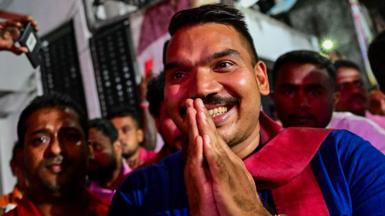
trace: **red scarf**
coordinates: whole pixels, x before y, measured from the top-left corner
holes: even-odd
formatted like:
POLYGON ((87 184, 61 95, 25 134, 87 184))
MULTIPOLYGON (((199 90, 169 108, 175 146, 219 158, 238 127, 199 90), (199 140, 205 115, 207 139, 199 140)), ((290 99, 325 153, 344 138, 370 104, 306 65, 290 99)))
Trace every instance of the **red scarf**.
POLYGON ((271 189, 275 206, 279 214, 285 214, 289 216, 325 215, 329 215, 329 213, 320 188, 312 170, 310 163, 322 143, 329 134, 330 130, 323 129, 303 128, 292 128, 282 129, 262 112, 260 116, 262 148, 256 153, 250 156, 244 160, 245 165, 254 178, 258 189, 271 189))
MULTIPOLYGON (((3 216, 43 216, 39 209, 32 201, 27 198, 27 196, 23 196, 22 200, 17 205, 17 207, 9 212, 8 212, 3 216)), ((88 191, 87 190, 87 193, 88 203, 86 216, 103 216, 107 215, 109 204, 106 200, 103 200, 97 197, 92 193, 88 191)), ((70 211, 68 214, 71 215, 70 211)))

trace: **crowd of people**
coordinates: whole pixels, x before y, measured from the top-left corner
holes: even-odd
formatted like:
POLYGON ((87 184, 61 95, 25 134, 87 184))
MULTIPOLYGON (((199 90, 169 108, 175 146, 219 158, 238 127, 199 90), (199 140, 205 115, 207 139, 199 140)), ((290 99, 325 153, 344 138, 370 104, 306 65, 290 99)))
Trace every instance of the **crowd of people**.
MULTIPOLYGON (((63 93, 52 93, 38 96, 22 111, 17 124, 17 136, 10 165, 17 182, 13 191, 0 197, 0 206, 6 216, 19 215, 46 216, 74 215, 234 215, 385 215, 385 76, 385 33, 380 33, 370 46, 368 55, 380 89, 368 93, 361 68, 352 61, 342 60, 332 61, 318 52, 307 50, 295 50, 282 55, 275 61, 270 78, 265 63, 259 58, 243 16, 238 10, 230 6, 215 4, 179 11, 173 17, 169 26, 170 39, 164 46, 164 71, 141 87, 141 98, 147 100, 140 112, 124 105, 115 108, 104 118, 89 119, 79 105, 63 93), (275 105, 278 119, 271 118, 261 110, 261 96, 270 95, 275 105), (157 131, 161 136, 165 144, 159 152, 153 152, 157 131)), ((0 24, 0 49, 20 54, 29 50, 14 45, 22 20, 0 24)))

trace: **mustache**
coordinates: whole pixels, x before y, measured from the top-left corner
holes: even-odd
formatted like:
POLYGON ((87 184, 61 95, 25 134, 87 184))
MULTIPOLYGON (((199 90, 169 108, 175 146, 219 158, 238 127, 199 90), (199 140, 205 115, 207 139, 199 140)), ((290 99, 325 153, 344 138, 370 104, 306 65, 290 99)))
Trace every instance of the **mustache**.
POLYGON ((238 105, 240 103, 240 99, 236 97, 224 97, 217 95, 209 95, 205 97, 201 97, 202 100, 204 104, 213 104, 218 105, 216 104, 229 105, 238 105))
MULTIPOLYGON (((204 97, 194 97, 191 99, 196 99, 200 98, 206 106, 207 105, 223 105, 232 106, 239 105, 240 103, 240 99, 236 97, 230 97, 232 96, 227 97, 223 97, 218 95, 208 95, 204 97)), ((182 117, 184 117, 186 114, 186 110, 187 110, 186 106, 182 106, 179 111, 182 117)))
POLYGON ((58 156, 51 157, 44 160, 44 164, 47 166, 49 166, 57 164, 62 164, 64 160, 64 156, 62 155, 56 155, 58 156))

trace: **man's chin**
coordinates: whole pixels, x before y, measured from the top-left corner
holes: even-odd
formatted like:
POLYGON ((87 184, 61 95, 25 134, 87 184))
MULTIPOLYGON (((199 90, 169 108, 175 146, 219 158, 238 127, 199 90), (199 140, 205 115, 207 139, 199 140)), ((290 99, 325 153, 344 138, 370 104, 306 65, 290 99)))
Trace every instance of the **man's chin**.
POLYGON ((290 122, 290 123, 285 126, 286 127, 312 127, 316 128, 319 127, 313 120, 307 119, 297 119, 290 122))

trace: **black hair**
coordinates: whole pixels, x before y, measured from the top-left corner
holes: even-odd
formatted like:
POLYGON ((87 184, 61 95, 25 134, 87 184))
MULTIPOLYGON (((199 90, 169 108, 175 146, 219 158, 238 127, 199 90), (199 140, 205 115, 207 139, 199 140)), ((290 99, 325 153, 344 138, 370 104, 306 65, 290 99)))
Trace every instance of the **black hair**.
POLYGON ((222 4, 210 4, 199 7, 184 10, 177 12, 172 18, 168 30, 171 36, 172 36, 180 29, 187 26, 191 26, 196 25, 210 23, 217 23, 231 26, 235 28, 246 40, 249 46, 251 52, 252 62, 254 65, 258 60, 258 56, 253 43, 253 40, 249 32, 243 16, 240 11, 230 6, 222 4))
POLYGON ((112 108, 106 118, 110 120, 117 117, 131 117, 135 122, 138 128, 142 128, 142 125, 139 116, 138 112, 134 109, 130 107, 126 106, 118 106, 112 108))
POLYGON ((148 102, 149 100, 149 110, 151 114, 154 118, 156 118, 160 116, 160 108, 164 98, 164 91, 163 93, 164 85, 164 75, 165 77, 163 70, 159 75, 155 77, 148 83, 147 96, 146 95, 148 102))
POLYGON ((355 63, 353 61, 341 59, 339 60, 338 60, 334 62, 334 67, 335 65, 336 70, 342 67, 351 68, 352 68, 360 72, 361 72, 361 70, 359 66, 355 63))
POLYGON ((163 45, 162 56, 162 60, 164 66, 166 63, 166 58, 167 48, 170 40, 167 40, 163 45))
POLYGON ((35 97, 31 102, 21 113, 17 126, 17 133, 19 142, 23 144, 24 142, 24 138, 27 127, 26 122, 27 120, 35 111, 46 108, 58 108, 63 109, 68 108, 74 111, 77 115, 79 119, 79 122, 86 137, 87 135, 87 118, 86 114, 79 104, 72 99, 68 96, 63 94, 52 92, 54 93, 44 94, 45 95, 35 97))
POLYGON ((307 63, 316 65, 318 68, 322 69, 326 69, 327 72, 330 78, 330 79, 333 86, 334 88, 336 84, 336 71, 334 66, 332 62, 327 58, 323 56, 319 53, 314 51, 308 50, 298 50, 294 51, 288 52, 282 55, 275 61, 274 66, 272 72, 272 76, 273 86, 274 86, 279 73, 283 71, 279 70, 286 64, 294 63, 301 64, 307 64, 307 63))
POLYGON ((111 143, 114 143, 118 138, 118 132, 116 128, 114 126, 109 120, 101 118, 94 118, 96 119, 89 120, 88 123, 88 129, 94 128, 95 129, 101 132, 110 139, 111 143))
POLYGON ((378 35, 376 37, 372 42, 369 47, 368 54, 368 56, 370 63, 371 68, 380 86, 384 91, 385 93, 385 30, 378 35))

